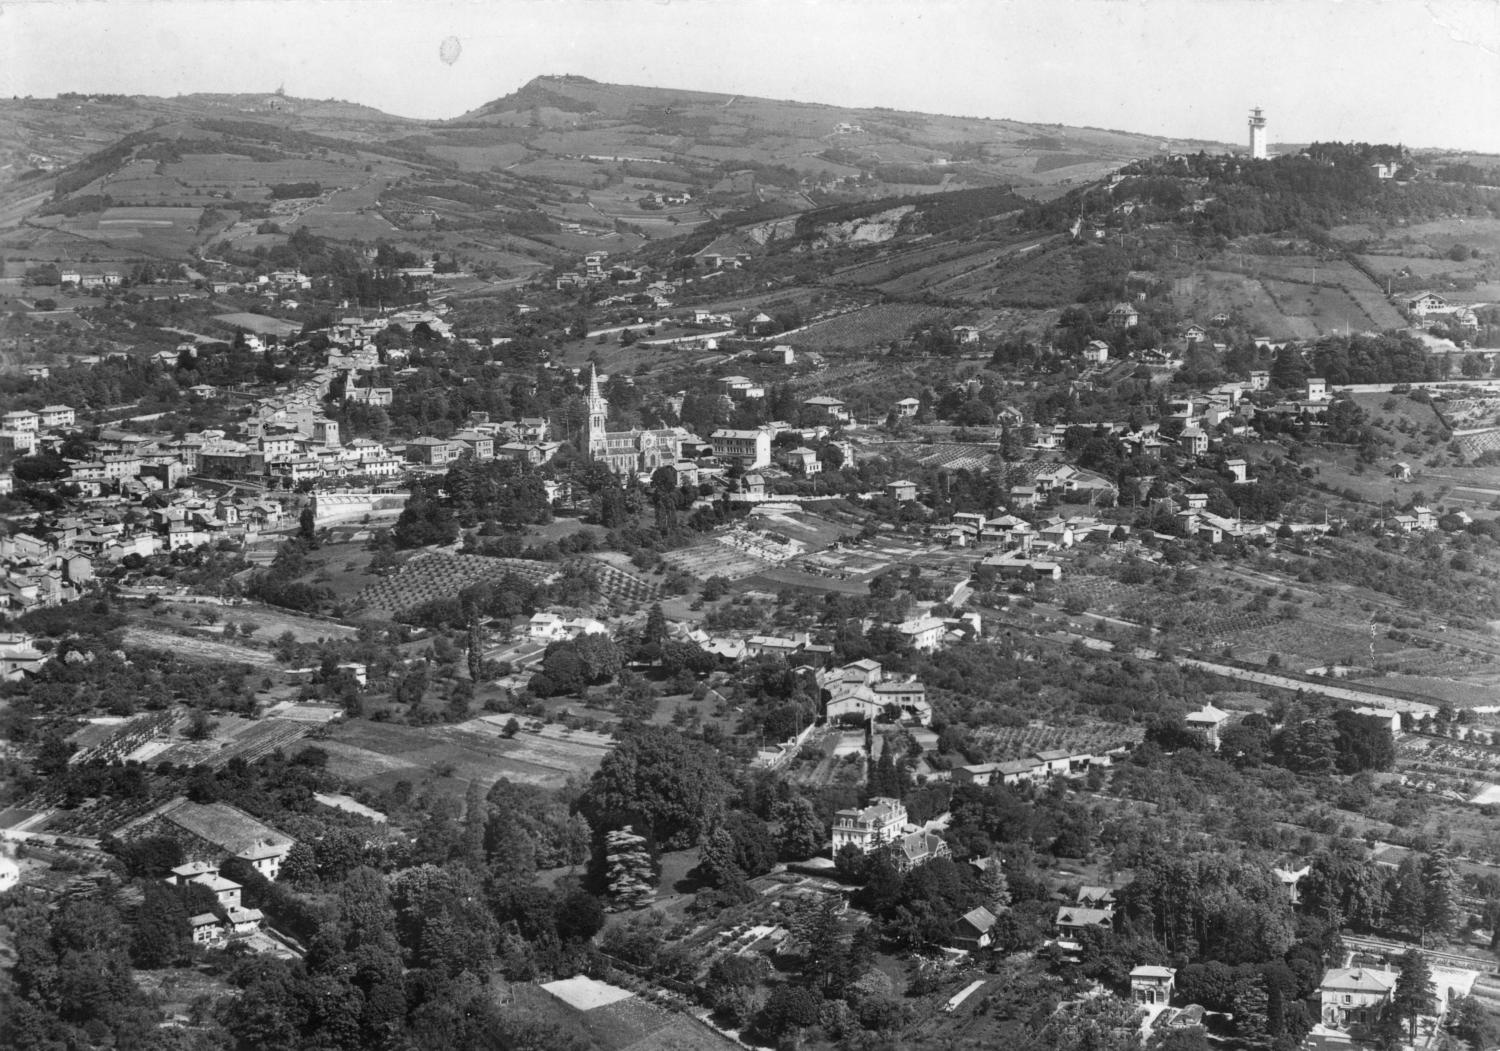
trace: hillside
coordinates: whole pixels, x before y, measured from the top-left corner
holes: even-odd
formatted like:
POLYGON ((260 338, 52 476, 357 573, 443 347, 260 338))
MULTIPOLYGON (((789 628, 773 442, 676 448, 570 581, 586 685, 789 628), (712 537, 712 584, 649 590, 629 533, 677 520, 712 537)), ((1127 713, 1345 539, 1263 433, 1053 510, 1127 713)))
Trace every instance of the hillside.
POLYGON ((1152 155, 1165 147, 1188 148, 1192 145, 1121 132, 907 112, 880 108, 853 108, 743 96, 595 83, 582 77, 539 77, 516 92, 493 101, 452 122, 452 126, 526 129, 529 145, 553 155, 616 156, 628 149, 634 158, 696 167, 734 162, 785 167, 815 179, 872 178, 897 186, 904 181, 917 186, 1008 184, 1046 186, 1092 178, 1130 159, 1152 155))
POLYGON ((413 121, 350 102, 267 95, 198 94, 171 98, 88 96, 0 101, 0 248, 15 271, 36 264, 180 259, 194 251, 271 249, 300 227, 344 243, 389 240, 426 255, 449 253, 494 276, 521 276, 596 248, 619 254, 711 224, 712 230, 854 202, 978 189, 1045 199, 1163 149, 1160 140, 1126 133, 594 83, 580 77, 543 77, 450 122, 413 121))

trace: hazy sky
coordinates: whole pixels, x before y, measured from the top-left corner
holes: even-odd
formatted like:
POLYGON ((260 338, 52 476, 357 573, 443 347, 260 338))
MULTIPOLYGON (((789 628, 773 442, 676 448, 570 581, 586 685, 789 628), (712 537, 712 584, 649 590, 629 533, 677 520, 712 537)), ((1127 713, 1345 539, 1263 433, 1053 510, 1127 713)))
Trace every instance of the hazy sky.
POLYGON ((199 91, 270 91, 282 84, 292 96, 357 100, 406 117, 447 118, 509 92, 538 74, 577 73, 597 80, 752 94, 776 98, 1109 127, 1174 137, 1240 141, 1250 106, 1266 108, 1273 142, 1343 139, 1500 151, 1500 0, 21 0, 0 2, 0 94, 49 96, 63 90, 171 95, 199 91), (444 62, 442 44, 450 37, 460 44, 456 60, 444 62))

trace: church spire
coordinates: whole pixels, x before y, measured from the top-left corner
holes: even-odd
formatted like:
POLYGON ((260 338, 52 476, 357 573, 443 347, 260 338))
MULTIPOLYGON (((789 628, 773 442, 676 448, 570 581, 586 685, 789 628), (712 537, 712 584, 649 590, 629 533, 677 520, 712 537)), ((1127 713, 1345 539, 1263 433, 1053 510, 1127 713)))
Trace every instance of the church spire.
POLYGON ((587 422, 585 436, 585 445, 591 457, 597 458, 602 455, 607 445, 606 432, 608 412, 608 403, 600 391, 597 367, 590 361, 587 401, 587 422))

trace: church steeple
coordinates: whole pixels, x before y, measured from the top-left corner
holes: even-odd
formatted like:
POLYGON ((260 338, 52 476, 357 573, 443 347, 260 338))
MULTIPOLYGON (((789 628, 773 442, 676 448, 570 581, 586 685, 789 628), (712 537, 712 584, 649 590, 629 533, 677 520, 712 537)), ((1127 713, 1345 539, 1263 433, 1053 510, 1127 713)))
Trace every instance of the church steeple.
POLYGON ((605 436, 608 412, 608 403, 600 391, 599 379, 596 367, 591 361, 589 368, 589 379, 587 399, 588 420, 585 441, 590 456, 599 456, 606 446, 605 436))

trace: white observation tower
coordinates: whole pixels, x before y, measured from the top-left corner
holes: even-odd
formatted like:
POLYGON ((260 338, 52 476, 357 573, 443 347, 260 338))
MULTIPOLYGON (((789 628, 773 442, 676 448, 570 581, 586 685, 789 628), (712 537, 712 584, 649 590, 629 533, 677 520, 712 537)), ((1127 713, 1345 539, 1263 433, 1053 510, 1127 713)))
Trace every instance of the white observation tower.
POLYGON ((1255 107, 1251 112, 1248 123, 1249 129, 1249 146, 1252 159, 1267 159, 1268 155, 1266 132, 1267 121, 1260 107, 1255 107))

